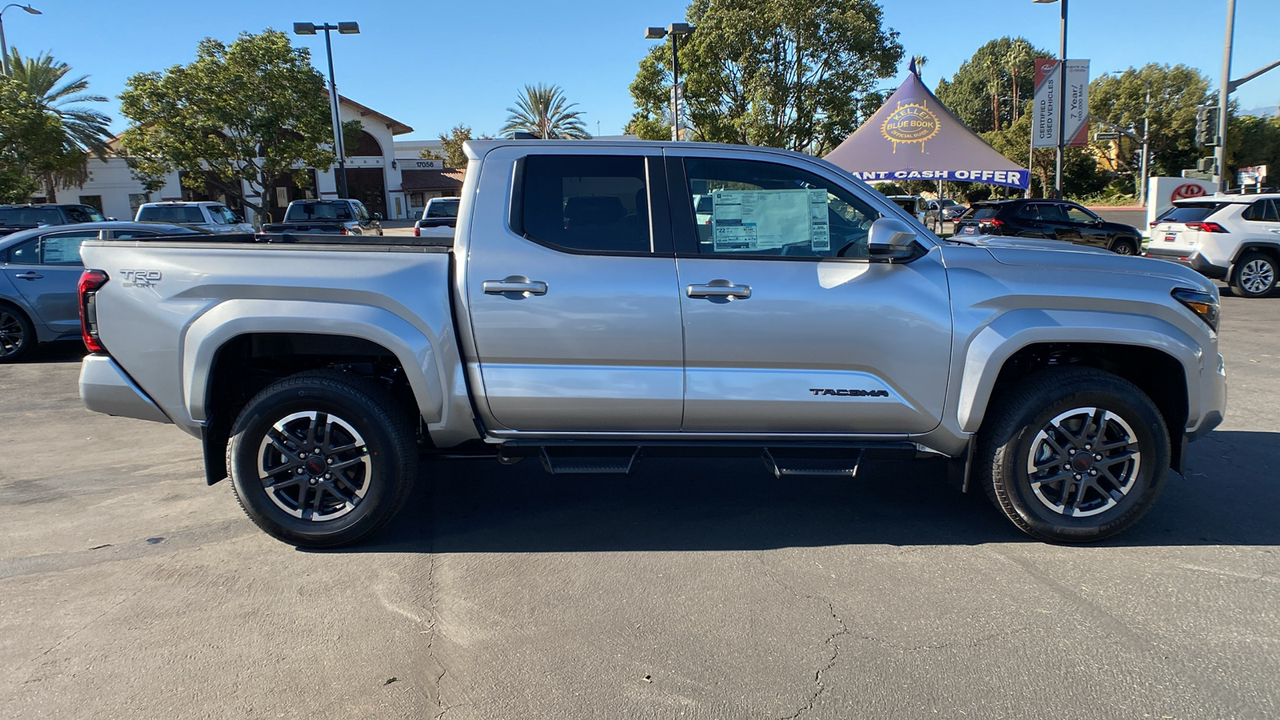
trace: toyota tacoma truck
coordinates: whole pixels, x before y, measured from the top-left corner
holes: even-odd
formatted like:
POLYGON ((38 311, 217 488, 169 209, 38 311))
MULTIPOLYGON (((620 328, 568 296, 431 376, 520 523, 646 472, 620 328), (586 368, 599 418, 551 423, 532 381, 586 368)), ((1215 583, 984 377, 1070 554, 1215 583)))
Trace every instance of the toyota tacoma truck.
POLYGON ((1227 382, 1217 340, 1219 300, 1215 284, 1181 265, 1041 240, 1013 238, 940 239, 865 183, 821 159, 781 150, 712 144, 490 140, 472 141, 453 247, 413 245, 414 238, 254 244, 229 238, 85 242, 80 298, 86 344, 79 389, 89 410, 174 424, 202 441, 208 483, 227 478, 250 519, 280 541, 319 548, 358 541, 384 525, 403 504, 424 457, 492 456, 504 464, 535 457, 552 473, 627 473, 647 456, 758 456, 782 482, 800 475, 853 476, 864 458, 948 458, 957 484, 980 487, 1018 528, 1048 542, 1085 542, 1112 536, 1138 521, 1185 459, 1185 445, 1221 423, 1227 382), (701 223, 693 200, 710 197, 709 218, 701 223))

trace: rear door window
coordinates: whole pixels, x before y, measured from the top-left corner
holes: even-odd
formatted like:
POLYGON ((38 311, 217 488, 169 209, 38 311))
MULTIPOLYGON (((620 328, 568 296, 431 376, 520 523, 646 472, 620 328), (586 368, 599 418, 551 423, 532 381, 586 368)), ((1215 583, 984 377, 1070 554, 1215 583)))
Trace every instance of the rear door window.
POLYGON ((1280 222, 1280 210, 1279 203, 1272 199, 1265 199, 1256 201, 1242 213, 1243 219, 1258 222, 1280 222))
MULTIPOLYGON (((799 168, 766 162, 709 158, 686 158, 685 165, 691 199, 701 195, 711 197, 710 223, 696 222, 700 254, 740 257, 777 257, 816 258, 829 257, 864 258, 869 256, 867 242, 870 223, 880 217, 880 213, 845 189, 799 168)), ((913 198, 899 198, 893 200, 915 206, 913 198)))
POLYGON ((513 219, 521 226, 513 229, 534 241, 557 249, 593 253, 647 253, 651 251, 645 161, 642 156, 532 155, 523 160, 519 215, 513 219))

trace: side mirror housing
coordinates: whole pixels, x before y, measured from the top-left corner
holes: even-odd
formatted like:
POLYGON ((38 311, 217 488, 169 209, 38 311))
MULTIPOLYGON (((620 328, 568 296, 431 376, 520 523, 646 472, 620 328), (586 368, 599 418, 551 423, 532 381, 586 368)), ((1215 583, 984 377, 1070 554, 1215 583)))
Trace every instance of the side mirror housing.
POLYGON ((895 259, 902 259, 910 257, 914 251, 914 246, 917 236, 916 230, 903 220, 893 217, 882 217, 872 222, 868 232, 868 251, 870 256, 895 259))
POLYGON ((374 214, 373 212, 373 219, 379 221, 383 220, 381 213, 379 213, 375 212, 374 214))

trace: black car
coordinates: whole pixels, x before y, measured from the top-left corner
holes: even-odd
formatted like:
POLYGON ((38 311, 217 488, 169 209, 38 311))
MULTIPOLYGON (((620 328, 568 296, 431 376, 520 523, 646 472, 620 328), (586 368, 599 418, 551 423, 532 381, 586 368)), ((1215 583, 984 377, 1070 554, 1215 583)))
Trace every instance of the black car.
POLYGON ((89 222, 101 222, 107 220, 99 211, 91 206, 78 204, 25 204, 23 205, 0 205, 0 236, 6 235, 19 231, 45 226, 75 224, 89 222))
POLYGON ((973 235, 997 235, 1054 239, 1107 249, 1122 255, 1136 255, 1141 247, 1142 234, 1136 227, 1105 221, 1085 208, 1071 202, 1040 199, 1011 199, 1007 200, 976 202, 956 221, 954 234, 958 236, 973 235))

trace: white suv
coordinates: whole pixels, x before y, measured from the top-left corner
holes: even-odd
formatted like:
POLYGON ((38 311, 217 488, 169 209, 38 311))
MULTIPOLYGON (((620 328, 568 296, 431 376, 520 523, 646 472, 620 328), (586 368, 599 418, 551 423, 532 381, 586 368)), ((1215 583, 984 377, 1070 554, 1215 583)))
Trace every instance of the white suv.
POLYGON ((1152 224, 1146 256, 1174 261, 1191 267, 1207 277, 1226 281, 1237 295, 1253 298, 1266 296, 1275 289, 1280 272, 1280 193, 1233 195, 1220 194, 1178 201, 1152 224))
POLYGON ((201 228, 217 233, 253 233, 254 229, 252 225, 245 222, 222 203, 209 201, 193 201, 189 202, 167 201, 140 205, 134 221, 161 222, 201 228))

